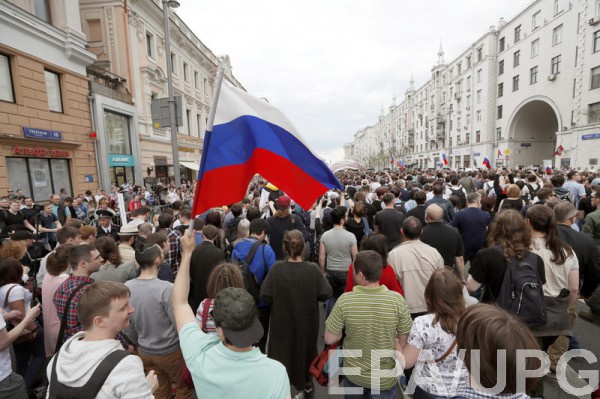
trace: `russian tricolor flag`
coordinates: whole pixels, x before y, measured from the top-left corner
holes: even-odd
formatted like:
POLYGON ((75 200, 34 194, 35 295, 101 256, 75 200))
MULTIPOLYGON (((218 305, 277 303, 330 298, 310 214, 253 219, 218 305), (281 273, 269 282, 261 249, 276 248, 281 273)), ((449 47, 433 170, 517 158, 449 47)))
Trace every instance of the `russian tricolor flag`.
POLYGON ((442 151, 441 155, 444 165, 448 166, 449 164, 446 154, 443 152, 442 151))
POLYGON ((484 157, 482 164, 489 170, 491 170, 491 164, 488 158, 486 157, 484 157))
POLYGON ((395 157, 392 155, 391 154, 390 163, 393 165, 395 162, 395 157))
MULTIPOLYGON (((210 208, 240 201, 246 193, 247 185, 254 175, 258 173, 282 190, 304 209, 309 209, 317 198, 331 188, 344 189, 341 184, 325 163, 312 152, 298 131, 285 115, 265 101, 256 98, 224 81, 219 88, 215 87, 215 96, 213 106, 215 115, 213 123, 209 122, 204 141, 202 158, 196 186, 192 216, 200 214, 210 208)), ((216 87, 221 79, 217 76, 216 87)))

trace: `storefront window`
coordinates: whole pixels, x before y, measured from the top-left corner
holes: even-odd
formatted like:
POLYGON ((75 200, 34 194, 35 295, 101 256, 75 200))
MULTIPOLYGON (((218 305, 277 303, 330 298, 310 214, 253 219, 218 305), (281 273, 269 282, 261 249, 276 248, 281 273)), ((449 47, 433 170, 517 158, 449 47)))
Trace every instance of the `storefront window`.
POLYGON ((21 189, 25 195, 32 196, 33 200, 37 202, 49 200, 51 195, 58 192, 62 188, 66 188, 68 193, 72 194, 71 178, 70 174, 69 163, 67 159, 25 158, 18 158, 6 157, 7 164, 9 183, 12 189, 21 189))
POLYGON ((105 110, 104 112, 105 132, 110 154, 131 154, 131 148, 129 126, 129 118, 126 116, 105 110))

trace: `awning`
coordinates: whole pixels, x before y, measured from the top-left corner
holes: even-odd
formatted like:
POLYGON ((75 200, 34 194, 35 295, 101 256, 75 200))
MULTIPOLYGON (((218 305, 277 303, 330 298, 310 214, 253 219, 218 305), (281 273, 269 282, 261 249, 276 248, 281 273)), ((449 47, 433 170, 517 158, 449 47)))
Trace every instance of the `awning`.
POLYGON ((201 164, 193 162, 187 161, 179 161, 180 165, 185 167, 186 168, 196 171, 199 171, 200 165, 201 164))

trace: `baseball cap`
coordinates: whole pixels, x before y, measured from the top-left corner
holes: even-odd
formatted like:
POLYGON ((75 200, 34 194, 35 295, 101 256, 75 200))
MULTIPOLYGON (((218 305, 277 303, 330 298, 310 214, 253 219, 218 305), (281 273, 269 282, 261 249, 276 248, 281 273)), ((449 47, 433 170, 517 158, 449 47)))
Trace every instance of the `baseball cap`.
POLYGON ((222 328, 226 339, 235 346, 242 348, 250 346, 258 342, 264 334, 264 330, 256 315, 256 305, 254 299, 245 289, 230 287, 220 290, 216 297, 211 315, 217 326, 222 328))
POLYGON ((290 197, 286 195, 283 195, 277 199, 277 207, 283 209, 285 209, 289 207, 291 203, 291 201, 290 197))
POLYGON ((99 218, 112 218, 113 214, 109 211, 105 210, 97 210, 96 213, 97 214, 99 218))
POLYGON ((591 183, 592 186, 596 186, 600 187, 600 177, 596 177, 598 178, 594 178, 591 183))

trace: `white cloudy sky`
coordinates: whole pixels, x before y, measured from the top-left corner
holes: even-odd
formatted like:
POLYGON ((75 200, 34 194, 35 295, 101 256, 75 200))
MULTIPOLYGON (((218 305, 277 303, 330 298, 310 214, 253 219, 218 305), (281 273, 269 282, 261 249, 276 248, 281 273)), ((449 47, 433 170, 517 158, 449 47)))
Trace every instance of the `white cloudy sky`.
POLYGON ((354 132, 375 122, 382 106, 387 109, 395 93, 400 103, 413 72, 417 88, 426 81, 436 60, 440 39, 443 43, 446 61, 453 59, 481 36, 502 17, 508 20, 530 4, 530 0, 324 0, 180 0, 182 6, 176 11, 200 39, 216 54, 230 56, 234 74, 248 92, 258 97, 265 97, 291 119, 314 149, 328 162, 343 157, 342 145, 353 140, 354 132))

